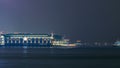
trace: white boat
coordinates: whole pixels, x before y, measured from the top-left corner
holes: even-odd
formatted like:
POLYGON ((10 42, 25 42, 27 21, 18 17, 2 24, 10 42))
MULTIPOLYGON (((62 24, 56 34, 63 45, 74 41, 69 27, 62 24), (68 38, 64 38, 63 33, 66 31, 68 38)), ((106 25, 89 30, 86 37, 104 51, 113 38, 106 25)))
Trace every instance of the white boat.
POLYGON ((112 45, 116 46, 120 46, 120 41, 117 41, 112 45))

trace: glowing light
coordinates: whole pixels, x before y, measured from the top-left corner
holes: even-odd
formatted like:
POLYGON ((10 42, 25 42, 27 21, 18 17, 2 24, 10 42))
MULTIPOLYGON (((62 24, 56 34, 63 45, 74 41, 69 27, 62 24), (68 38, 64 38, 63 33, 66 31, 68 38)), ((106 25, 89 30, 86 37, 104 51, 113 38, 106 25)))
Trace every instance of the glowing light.
POLYGON ((23 40, 26 41, 29 39, 26 37, 24 37, 23 40))
POLYGON ((81 40, 77 40, 76 42, 81 42, 81 40))

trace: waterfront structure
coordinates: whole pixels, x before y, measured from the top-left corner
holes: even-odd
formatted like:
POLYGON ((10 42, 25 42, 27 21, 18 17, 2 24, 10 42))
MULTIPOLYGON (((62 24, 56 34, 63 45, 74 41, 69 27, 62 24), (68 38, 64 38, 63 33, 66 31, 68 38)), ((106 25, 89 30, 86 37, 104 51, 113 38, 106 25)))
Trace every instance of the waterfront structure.
POLYGON ((54 45, 59 45, 63 46, 67 44, 69 42, 67 41, 60 35, 54 35, 53 33, 49 34, 39 34, 25 33, 16 33, 18 34, 14 33, 9 33, 11 34, 1 34, 0 37, 0 45, 8 45, 6 46, 15 45, 20 45, 20 46, 24 45, 28 46, 26 45, 30 46, 29 45, 44 46, 54 46, 52 45, 56 46, 54 45))

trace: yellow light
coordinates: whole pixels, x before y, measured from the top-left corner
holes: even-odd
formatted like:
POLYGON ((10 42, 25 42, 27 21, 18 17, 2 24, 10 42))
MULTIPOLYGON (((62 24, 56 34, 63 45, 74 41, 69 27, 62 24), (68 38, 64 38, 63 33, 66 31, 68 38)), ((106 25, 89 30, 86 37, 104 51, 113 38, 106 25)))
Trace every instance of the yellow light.
POLYGON ((77 40, 77 42, 81 42, 81 40, 77 40))

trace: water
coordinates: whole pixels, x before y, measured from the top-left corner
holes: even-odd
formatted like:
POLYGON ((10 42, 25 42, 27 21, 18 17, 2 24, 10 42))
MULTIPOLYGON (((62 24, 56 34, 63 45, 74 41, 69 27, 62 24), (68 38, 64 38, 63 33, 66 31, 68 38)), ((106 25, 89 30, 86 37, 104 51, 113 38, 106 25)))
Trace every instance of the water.
POLYGON ((0 68, 120 68, 120 48, 66 48, 68 49, 64 48, 24 48, 26 49, 22 48, 0 48, 0 68))

